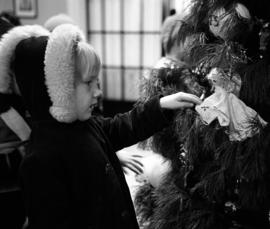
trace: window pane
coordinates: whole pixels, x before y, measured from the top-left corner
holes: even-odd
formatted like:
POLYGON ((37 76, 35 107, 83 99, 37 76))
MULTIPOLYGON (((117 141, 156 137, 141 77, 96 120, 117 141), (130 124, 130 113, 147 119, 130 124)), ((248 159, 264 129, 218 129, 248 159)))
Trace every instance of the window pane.
POLYGON ((160 31, 162 20, 162 0, 145 0, 144 2, 143 0, 144 6, 144 30, 147 31, 160 31))
POLYGON ((135 34, 131 34, 129 35, 124 35, 124 65, 127 66, 134 66, 138 67, 140 64, 140 35, 135 34))
POLYGON ((138 31, 140 30, 141 14, 140 9, 140 5, 142 0, 125 0, 123 1, 124 5, 124 30, 129 31, 138 31))
POLYGON ((157 61, 161 58, 161 48, 160 35, 144 35, 144 37, 143 42, 144 40, 143 49, 143 61, 144 59, 143 65, 146 67, 153 67, 157 61))
POLYGON ((106 91, 106 98, 109 99, 114 99, 118 100, 123 98, 121 98, 122 94, 121 77, 121 70, 119 69, 107 69, 107 77, 106 82, 107 80, 106 91))
POLYGON ((94 30, 98 30, 98 31, 102 30, 101 21, 102 14, 101 13, 101 1, 103 0, 89 0, 89 28, 87 29, 94 30))
POLYGON ((119 31, 120 29, 120 13, 121 15, 120 8, 120 4, 121 0, 104 0, 105 4, 105 15, 102 16, 106 18, 106 28, 104 28, 108 31, 119 31))
POLYGON ((124 82, 125 83, 124 85, 125 93, 124 91, 125 98, 124 98, 125 100, 134 101, 138 99, 139 97, 139 84, 141 71, 139 69, 137 70, 131 69, 127 69, 124 74, 125 79, 124 82))
POLYGON ((161 45, 159 32, 162 24, 162 5, 164 0, 89 0, 89 28, 90 33, 89 40, 99 55, 104 66, 100 75, 101 85, 104 92, 104 98, 109 99, 135 101, 139 96, 139 80, 142 74, 141 67, 146 68, 152 68, 161 56, 161 45), (102 33, 91 33, 91 31, 105 31, 102 33), (144 34, 145 31, 150 33, 144 34), (104 29, 101 25, 105 25, 104 29), (122 29, 124 33, 120 33, 122 29), (121 68, 123 65, 124 69, 121 68))
POLYGON ((104 64, 111 66, 120 66, 121 64, 121 54, 120 39, 120 35, 116 34, 106 34, 108 35, 104 35, 106 40, 106 47, 105 45, 106 50, 105 54, 106 56, 104 59, 104 64))
POLYGON ((103 60, 105 58, 101 55, 103 54, 102 52, 102 50, 103 52, 102 47, 104 47, 104 45, 102 45, 102 34, 91 34, 89 38, 89 42, 94 48, 100 57, 103 64, 103 60))

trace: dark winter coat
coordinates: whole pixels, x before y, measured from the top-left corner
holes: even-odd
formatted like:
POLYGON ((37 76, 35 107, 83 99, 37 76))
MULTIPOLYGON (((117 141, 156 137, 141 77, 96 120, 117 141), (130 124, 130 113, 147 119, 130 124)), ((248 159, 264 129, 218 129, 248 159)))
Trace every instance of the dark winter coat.
POLYGON ((167 120, 161 110, 158 98, 154 98, 143 106, 138 106, 130 112, 117 116, 112 119, 108 119, 94 117, 87 121, 82 122, 78 121, 70 124, 65 124, 54 121, 40 121, 34 122, 28 153, 21 166, 21 173, 22 183, 29 220, 29 229, 51 229, 55 228, 60 229, 137 229, 138 227, 134 210, 128 187, 118 159, 115 152, 120 149, 133 144, 148 137, 165 126, 167 120))

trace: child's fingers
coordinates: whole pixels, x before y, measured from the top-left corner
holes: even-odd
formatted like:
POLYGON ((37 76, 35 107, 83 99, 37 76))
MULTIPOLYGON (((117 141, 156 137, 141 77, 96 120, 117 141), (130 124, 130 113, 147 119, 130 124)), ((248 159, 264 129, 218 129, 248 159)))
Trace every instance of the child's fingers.
POLYGON ((194 103, 186 102, 181 101, 181 103, 180 101, 181 107, 186 108, 190 108, 194 107, 194 103))
MULTIPOLYGON (((128 167, 128 169, 135 173, 135 174, 141 174, 135 169, 133 167, 128 167)), ((128 172, 126 172, 126 175, 128 172)), ((127 171, 127 170, 126 171, 127 171)))
POLYGON ((128 169, 126 167, 122 167, 124 174, 128 174, 128 169))
POLYGON ((137 174, 139 174, 143 173, 143 168, 135 163, 130 162, 130 163, 125 166, 127 167, 132 171, 137 174))
POLYGON ((132 167, 137 171, 137 174, 143 173, 143 166, 140 165, 135 163, 131 163, 132 167))
POLYGON ((202 100, 198 97, 195 95, 187 93, 181 93, 181 101, 182 101, 188 102, 196 104, 201 104, 202 102, 202 100))
POLYGON ((144 158, 143 157, 142 155, 134 154, 133 153, 132 157, 140 158, 144 158))
POLYGON ((132 159, 132 161, 142 167, 143 167, 143 166, 142 162, 139 161, 135 159, 132 159))

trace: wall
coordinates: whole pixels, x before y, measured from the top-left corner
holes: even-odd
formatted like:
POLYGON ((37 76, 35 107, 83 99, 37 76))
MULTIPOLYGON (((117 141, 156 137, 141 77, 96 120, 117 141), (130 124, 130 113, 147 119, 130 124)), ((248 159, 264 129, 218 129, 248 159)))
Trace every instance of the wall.
POLYGON ((84 32, 85 36, 87 32, 86 17, 86 0, 66 0, 67 6, 67 13, 76 23, 81 29, 84 32))
POLYGON ((102 65, 101 78, 101 85, 103 92, 104 98, 109 100, 126 101, 133 102, 137 100, 140 92, 139 89, 140 80, 143 75, 145 70, 151 68, 161 57, 160 29, 162 21, 162 12, 163 0, 103 0, 88 0, 89 4, 87 7, 89 16, 88 20, 89 24, 89 40, 101 57, 102 65))
POLYGON ((67 11, 67 5, 66 0, 37 0, 38 12, 37 18, 31 19, 21 19, 22 24, 39 24, 43 25, 46 20, 50 17, 56 14, 61 13, 66 13, 67 11))
POLYGON ((9 11, 13 10, 13 2, 10 0, 0 0, 0 9, 1 13, 3 11, 9 11))
MULTIPOLYGON (((23 24, 38 24, 43 25, 46 20, 50 17, 57 14, 62 13, 68 14, 85 33, 87 32, 86 23, 86 9, 85 0, 37 0, 37 5, 38 9, 36 18, 27 19, 25 18, 21 18, 22 25, 23 24)), ((0 12, 5 11, 13 11, 13 1, 15 0, 0 0, 0 12)))

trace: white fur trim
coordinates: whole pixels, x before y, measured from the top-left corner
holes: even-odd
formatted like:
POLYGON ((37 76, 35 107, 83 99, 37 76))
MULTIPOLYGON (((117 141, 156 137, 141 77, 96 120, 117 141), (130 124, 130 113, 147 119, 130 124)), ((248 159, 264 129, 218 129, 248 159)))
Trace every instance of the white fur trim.
POLYGON ((50 34, 47 30, 42 27, 38 25, 27 25, 25 26, 19 26, 15 27, 2 36, 1 40, 0 41, 0 92, 3 93, 11 93, 13 87, 11 86, 10 65, 11 61, 16 47, 19 42, 30 37, 48 36, 50 34))
POLYGON ((52 106, 50 108, 50 112, 53 117, 60 122, 71 122, 77 119, 77 116, 75 111, 74 92, 74 85, 75 63, 74 55, 77 43, 77 42, 81 41, 85 41, 84 35, 78 27, 74 25, 69 24, 65 24, 59 26, 55 28, 51 34, 47 44, 44 63, 45 65, 45 81, 48 89, 48 93, 52 102, 52 106))

